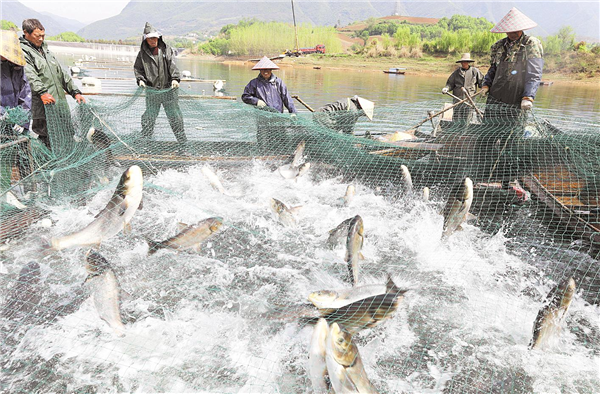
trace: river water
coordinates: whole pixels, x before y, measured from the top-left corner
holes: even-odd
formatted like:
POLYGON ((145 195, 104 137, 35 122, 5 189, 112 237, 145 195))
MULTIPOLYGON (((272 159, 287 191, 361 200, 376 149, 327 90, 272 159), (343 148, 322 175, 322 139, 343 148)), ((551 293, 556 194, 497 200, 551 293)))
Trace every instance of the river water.
MULTIPOLYGON (((85 278, 84 249, 67 250, 39 260, 42 280, 31 290, 39 295, 34 305, 26 306, 19 320, 2 319, 0 392, 28 392, 111 393, 124 392, 194 392, 297 393, 312 392, 308 371, 308 350, 313 328, 289 315, 287 320, 273 312, 305 303, 310 291, 345 288, 344 247, 327 248, 327 232, 349 217, 360 214, 365 224, 361 283, 381 283, 389 274, 400 288, 410 288, 394 317, 375 328, 364 330, 354 337, 370 380, 383 393, 600 393, 600 314, 598 278, 598 263, 574 245, 553 242, 527 207, 493 234, 472 225, 441 242, 443 197, 434 193, 431 204, 409 195, 400 198, 359 183, 355 197, 348 207, 338 204, 349 182, 344 177, 314 168, 297 182, 282 179, 270 164, 257 161, 241 165, 214 168, 228 193, 224 195, 214 190, 202 174, 201 165, 162 171, 145 179, 144 208, 135 214, 132 233, 119 235, 103 244, 99 251, 109 260, 126 294, 122 307, 127 334, 118 338, 101 319, 81 286, 85 278), (534 320, 548 292, 557 282, 574 275, 579 286, 560 336, 545 350, 527 350, 534 320), (177 222, 194 223, 211 216, 224 217, 225 227, 197 253, 175 253, 166 249, 149 256, 145 238, 163 239, 177 232, 177 222), (269 210, 269 201, 273 196, 293 206, 301 206, 296 227, 284 227, 269 210)), ((386 75, 382 73, 283 68, 279 73, 293 92, 315 107, 356 93, 385 106, 437 98, 445 78, 386 75)), ((2 301, 6 302, 22 267, 36 257, 37 239, 71 233, 90 221, 111 196, 119 174, 115 173, 110 186, 96 194, 83 206, 48 206, 54 225, 50 229, 38 228, 1 255, 0 280, 2 301)), ((598 115, 598 90, 578 85, 563 86, 541 87, 536 105, 588 118, 598 115)), ((226 80, 225 94, 237 96, 256 73, 245 67, 182 59, 180 68, 190 70, 195 77, 226 80)), ((131 91, 135 82, 103 83, 108 89, 131 91)), ((211 84, 182 85, 195 93, 210 93, 211 84)), ((62 54, 63 65, 74 61, 74 57, 62 54)))

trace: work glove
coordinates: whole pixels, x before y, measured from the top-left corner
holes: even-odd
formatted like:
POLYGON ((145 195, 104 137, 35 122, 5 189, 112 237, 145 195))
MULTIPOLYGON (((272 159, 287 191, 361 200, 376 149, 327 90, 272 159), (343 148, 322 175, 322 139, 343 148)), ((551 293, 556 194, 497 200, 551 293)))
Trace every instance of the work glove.
POLYGON ((521 102, 521 109, 525 111, 530 110, 532 109, 533 105, 533 101, 532 99, 528 97, 524 97, 521 102))
POLYGON ((484 86, 481 88, 482 94, 482 96, 487 96, 489 92, 489 86, 484 86))
POLYGON ((17 124, 16 123, 13 127, 13 130, 18 134, 19 134, 23 133, 24 129, 23 127, 17 124))
POLYGON ((86 103, 86 100, 83 95, 78 93, 78 94, 75 95, 75 100, 76 100, 78 104, 82 104, 86 103))
POLYGON ((45 93, 40 96, 40 97, 44 105, 52 104, 56 102, 56 101, 52 95, 48 93, 45 93))
POLYGON ((258 100, 256 105, 259 109, 260 108, 266 107, 266 103, 263 100, 259 99, 258 100))
POLYGON ((139 79, 138 84, 139 86, 143 88, 146 88, 146 85, 144 81, 140 80, 139 79))
POLYGON ((173 80, 171 84, 171 88, 174 89, 179 87, 179 82, 177 80, 173 80))
POLYGON ((292 121, 293 122, 297 121, 297 117, 296 113, 292 113, 291 112, 290 117, 292 121))
POLYGON ((444 94, 448 93, 448 90, 450 90, 446 87, 445 86, 442 90, 443 95, 444 94))

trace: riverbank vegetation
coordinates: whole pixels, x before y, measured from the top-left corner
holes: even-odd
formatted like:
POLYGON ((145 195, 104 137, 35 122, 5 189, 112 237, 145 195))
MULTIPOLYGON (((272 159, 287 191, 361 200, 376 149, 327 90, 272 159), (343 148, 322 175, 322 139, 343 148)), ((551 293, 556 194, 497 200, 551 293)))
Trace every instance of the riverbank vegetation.
MULTIPOLYGON (((279 54, 288 49, 292 49, 295 44, 295 34, 294 27, 290 24, 278 22, 264 22, 253 19, 251 20, 243 20, 235 25, 227 25, 222 28, 218 36, 199 46, 199 51, 204 54, 246 56, 261 56, 267 54, 279 54)), ((325 45, 327 52, 338 53, 342 51, 342 46, 335 29, 328 26, 314 26, 310 24, 300 24, 298 28, 298 46, 303 47, 314 47, 319 44, 325 45)))

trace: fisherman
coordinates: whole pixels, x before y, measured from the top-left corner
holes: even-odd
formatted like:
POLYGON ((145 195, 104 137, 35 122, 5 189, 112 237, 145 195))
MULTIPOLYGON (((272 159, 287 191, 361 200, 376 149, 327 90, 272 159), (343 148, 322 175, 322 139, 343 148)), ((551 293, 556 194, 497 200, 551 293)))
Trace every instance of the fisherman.
POLYGON ((24 36, 19 39, 26 61, 25 72, 31 87, 32 95, 32 130, 47 147, 51 148, 51 143, 46 120, 45 105, 55 105, 60 117, 69 119, 68 124, 62 125, 61 129, 52 130, 52 139, 56 141, 61 136, 57 134, 67 132, 70 139, 74 134, 74 130, 70 122, 70 110, 66 101, 65 91, 75 99, 79 105, 87 101, 75 85, 69 73, 65 72, 44 41, 45 35, 45 28, 38 19, 25 19, 22 24, 22 28, 24 36))
MULTIPOLYGON (((470 58, 470 53, 464 53, 461 58, 455 63, 460 63, 461 66, 456 69, 449 77, 441 93, 446 94, 451 90, 454 96, 454 103, 467 98, 462 90, 463 86, 466 89, 469 96, 473 96, 477 91, 477 87, 481 88, 483 81, 483 74, 476 68, 470 65, 475 61, 470 58)), ((453 121, 463 120, 468 121, 473 111, 471 106, 465 102, 456 106, 453 110, 453 121)))
MULTIPOLYGON (((268 58, 265 55, 251 70, 259 70, 259 75, 247 84, 242 95, 243 102, 265 111, 277 113, 284 113, 284 106, 289 111, 291 119, 295 122, 297 112, 292 99, 284 82, 271 72, 280 68, 268 58)), ((260 150, 273 149, 275 145, 281 144, 284 146, 289 145, 288 137, 286 133, 287 127, 286 123, 268 116, 259 116, 257 123, 257 142, 260 150)))
POLYGON ((146 22, 143 34, 143 39, 134 66, 134 72, 138 85, 143 88, 152 88, 146 90, 146 110, 142 116, 142 137, 149 139, 153 137, 155 123, 162 104, 164 108, 173 132, 182 151, 187 140, 184 129, 183 115, 178 104, 178 90, 180 82, 180 72, 175 62, 176 50, 169 46, 163 41, 162 36, 153 26, 146 22))
POLYGON ((353 134, 354 128, 356 123, 361 116, 366 116, 369 120, 373 120, 374 110, 374 103, 356 95, 355 96, 340 100, 336 102, 327 104, 319 109, 315 113, 315 120, 320 124, 328 128, 342 133, 353 134))
MULTIPOLYGON (((0 49, 1 63, 1 100, 0 113, 1 119, 0 123, 1 127, 0 132, 1 137, 0 142, 4 143, 13 140, 26 132, 29 128, 32 99, 31 89, 24 71, 26 61, 16 32, 8 30, 1 30, 2 41, 0 49)), ((21 179, 30 173, 28 157, 26 153, 27 145, 19 144, 0 150, 0 193, 8 192, 11 186, 12 168, 14 163, 18 165, 21 179)), ((8 195, 3 193, 3 197, 8 195)))
MULTIPOLYGON (((538 25, 514 7, 489 31, 493 33, 506 33, 507 37, 500 40, 491 46, 491 62, 490 67, 484 79, 482 88, 484 96, 489 92, 488 104, 506 104, 518 106, 524 111, 532 109, 536 93, 542 77, 543 59, 543 48, 539 39, 523 34, 524 30, 533 28, 538 25)), ((492 114, 497 111, 486 109, 486 116, 498 117, 492 114)))

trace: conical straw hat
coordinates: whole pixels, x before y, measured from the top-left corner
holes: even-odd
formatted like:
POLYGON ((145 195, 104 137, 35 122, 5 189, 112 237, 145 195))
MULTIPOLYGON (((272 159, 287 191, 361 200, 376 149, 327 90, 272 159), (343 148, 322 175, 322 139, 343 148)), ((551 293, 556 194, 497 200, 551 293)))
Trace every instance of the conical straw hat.
POLYGON ((267 57, 265 55, 252 69, 252 70, 271 69, 271 70, 275 69, 279 69, 279 67, 267 57))
POLYGON ((357 99, 366 116, 371 120, 373 119, 374 111, 374 102, 371 101, 357 96, 357 99))
POLYGON ((23 52, 21 48, 17 34, 11 30, 1 30, 1 50, 0 55, 5 58, 9 61, 17 65, 21 66, 25 66, 26 63, 23 52))
POLYGON ((520 31, 529 29, 533 28, 537 26, 537 24, 517 9, 513 7, 490 31, 494 33, 504 33, 520 31))
POLYGON ((463 52, 462 57, 460 60, 456 61, 456 63, 467 62, 473 62, 475 61, 471 59, 470 54, 471 53, 464 53, 463 52))

